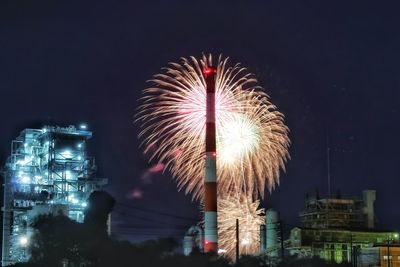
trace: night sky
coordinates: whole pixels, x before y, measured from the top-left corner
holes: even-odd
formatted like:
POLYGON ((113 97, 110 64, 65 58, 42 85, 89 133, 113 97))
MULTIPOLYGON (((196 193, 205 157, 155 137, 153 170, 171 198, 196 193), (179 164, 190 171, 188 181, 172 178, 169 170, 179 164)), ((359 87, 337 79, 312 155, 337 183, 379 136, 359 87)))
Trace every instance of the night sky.
POLYGON ((306 192, 313 193, 318 186, 322 196, 327 193, 327 138, 330 144, 332 191, 341 190, 342 195, 361 195, 362 189, 377 189, 376 209, 379 229, 400 229, 399 197, 400 131, 399 123, 400 85, 399 65, 400 57, 399 6, 368 2, 308 1, 183 1, 172 0, 164 1, 50 1, 37 0, 33 1, 3 0, 0 4, 0 89, 1 97, 0 160, 3 165, 10 151, 10 142, 24 128, 52 124, 63 126, 85 122, 94 133, 90 153, 96 157, 99 168, 98 175, 109 178, 107 189, 118 201, 113 217, 115 235, 135 241, 169 235, 181 238, 187 228, 200 218, 199 205, 177 190, 167 171, 163 175, 141 152, 137 138, 138 128, 133 121, 139 98, 147 80, 170 61, 176 61, 182 56, 200 56, 202 52, 231 56, 232 62, 241 62, 255 74, 281 112, 285 114, 292 142, 287 172, 282 174, 280 187, 266 197, 264 205, 278 210, 288 228, 298 224, 297 214, 303 206, 306 192))

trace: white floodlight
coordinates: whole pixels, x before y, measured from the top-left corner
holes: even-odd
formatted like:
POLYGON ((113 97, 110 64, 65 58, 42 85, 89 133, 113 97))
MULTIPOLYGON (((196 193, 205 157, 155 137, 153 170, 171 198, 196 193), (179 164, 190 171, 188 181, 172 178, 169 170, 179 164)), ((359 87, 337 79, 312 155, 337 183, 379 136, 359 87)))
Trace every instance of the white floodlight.
POLYGON ((21 178, 21 182, 24 184, 30 184, 31 182, 31 181, 30 177, 26 176, 24 176, 21 178))
POLYGON ((25 247, 28 245, 29 241, 28 237, 24 235, 19 238, 19 242, 20 246, 25 247))

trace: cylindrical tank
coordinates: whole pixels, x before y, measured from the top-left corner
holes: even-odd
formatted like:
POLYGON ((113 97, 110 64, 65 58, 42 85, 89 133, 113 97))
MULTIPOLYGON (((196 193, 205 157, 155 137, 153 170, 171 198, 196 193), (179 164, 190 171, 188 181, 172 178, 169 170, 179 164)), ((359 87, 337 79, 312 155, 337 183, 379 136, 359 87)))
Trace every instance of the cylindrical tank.
POLYGON ((279 246, 278 245, 278 222, 279 220, 277 211, 276 211, 272 209, 268 209, 266 212, 265 220, 266 226, 266 248, 269 257, 278 257, 279 246))
POLYGON ((260 254, 261 254, 265 253, 266 249, 266 226, 267 225, 264 224, 260 225, 260 254))
POLYGON ((183 245, 183 254, 186 256, 190 255, 190 254, 195 246, 195 236, 193 235, 186 235, 184 236, 183 245))
POLYGON ((195 248, 202 252, 204 248, 203 245, 203 231, 201 227, 197 226, 193 226, 189 228, 184 237, 183 244, 183 251, 184 255, 188 256, 193 250, 195 248))

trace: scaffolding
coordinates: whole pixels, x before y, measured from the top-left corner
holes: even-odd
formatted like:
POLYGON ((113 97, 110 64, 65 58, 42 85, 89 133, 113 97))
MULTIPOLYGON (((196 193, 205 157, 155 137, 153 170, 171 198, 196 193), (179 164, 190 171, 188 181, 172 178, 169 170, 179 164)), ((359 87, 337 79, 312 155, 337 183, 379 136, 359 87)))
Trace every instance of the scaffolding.
POLYGON ((362 229, 366 228, 370 229, 374 228, 374 212, 375 190, 365 190, 363 193, 363 198, 327 198, 321 199, 318 197, 306 199, 305 208, 300 214, 300 218, 304 227, 309 228, 316 228, 329 229, 333 228, 338 229, 342 228, 345 229, 362 229))
POLYGON ((87 155, 86 144, 93 134, 85 129, 78 129, 74 126, 64 127, 45 126, 41 129, 25 129, 20 134, 11 144, 11 154, 6 163, 4 173, 4 196, 3 219, 2 264, 4 266, 28 260, 30 256, 27 249, 32 231, 30 226, 37 215, 50 213, 55 214, 61 213, 78 222, 84 222, 84 210, 87 205, 86 200, 92 191, 99 190, 107 183, 107 179, 95 177, 96 169, 95 159, 87 155))
POLYGON ((306 209, 300 213, 301 220, 304 226, 310 228, 325 228, 323 229, 332 228, 363 228, 365 224, 362 200, 350 199, 313 199, 306 202, 306 209))
POLYGON ((296 255, 301 258, 305 258, 318 257, 327 261, 339 263, 347 262, 355 264, 357 261, 357 254, 360 250, 383 245, 388 239, 393 240, 397 245, 399 242, 399 233, 392 231, 379 231, 375 229, 374 203, 376 198, 376 192, 373 190, 364 190, 362 194, 362 198, 352 197, 343 198, 339 195, 335 198, 319 198, 318 194, 312 198, 307 197, 304 210, 300 214, 300 218, 304 227, 296 227, 291 230, 290 237, 290 245, 288 249, 291 255, 296 255))

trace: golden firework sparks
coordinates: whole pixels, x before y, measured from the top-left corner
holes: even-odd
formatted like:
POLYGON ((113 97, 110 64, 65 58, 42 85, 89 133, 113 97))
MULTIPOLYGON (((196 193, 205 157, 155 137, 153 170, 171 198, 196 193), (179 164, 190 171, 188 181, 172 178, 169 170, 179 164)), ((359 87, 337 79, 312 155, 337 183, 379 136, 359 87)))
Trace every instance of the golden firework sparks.
MULTIPOLYGON (((255 77, 239 64, 233 65, 228 65, 228 58, 219 57, 217 65, 216 90, 217 167, 218 196, 222 196, 233 191, 240 191, 253 198, 263 197, 265 186, 271 191, 279 181, 280 170, 285 168, 285 163, 289 156, 288 149, 290 142, 288 136, 288 129, 284 122, 283 115, 277 111, 275 106, 269 102, 269 98, 258 85, 255 77)), ((206 95, 205 82, 202 71, 205 67, 213 65, 211 56, 204 56, 199 60, 193 57, 189 59, 182 58, 180 63, 170 63, 161 74, 156 74, 150 81, 152 86, 144 90, 136 121, 140 123, 141 129, 139 136, 143 140, 142 144, 145 148, 145 152, 151 152, 151 160, 165 163, 177 182, 179 189, 185 189, 185 193, 192 193, 193 199, 202 200, 203 196, 204 170, 206 95)))

